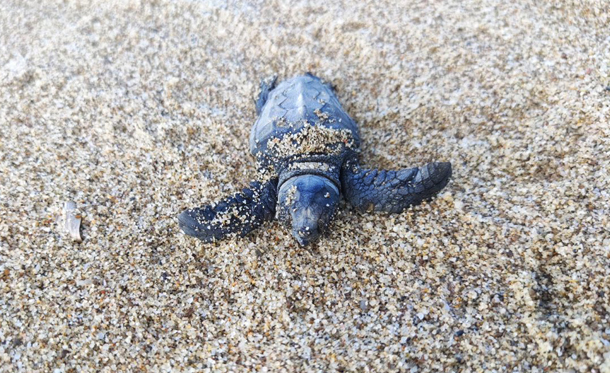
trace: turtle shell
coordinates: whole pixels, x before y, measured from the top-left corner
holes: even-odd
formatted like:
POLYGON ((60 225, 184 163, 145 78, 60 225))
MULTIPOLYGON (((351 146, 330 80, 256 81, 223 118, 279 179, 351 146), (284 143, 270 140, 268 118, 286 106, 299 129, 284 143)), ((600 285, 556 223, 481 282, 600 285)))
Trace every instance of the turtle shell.
POLYGON ((342 108, 331 86, 315 76, 309 74, 302 76, 298 76, 283 82, 270 92, 259 116, 252 129, 250 137, 250 151, 258 160, 262 160, 266 163, 276 163, 291 159, 297 159, 301 156, 305 157, 316 154, 343 156, 347 151, 359 149, 360 141, 357 125, 342 108))

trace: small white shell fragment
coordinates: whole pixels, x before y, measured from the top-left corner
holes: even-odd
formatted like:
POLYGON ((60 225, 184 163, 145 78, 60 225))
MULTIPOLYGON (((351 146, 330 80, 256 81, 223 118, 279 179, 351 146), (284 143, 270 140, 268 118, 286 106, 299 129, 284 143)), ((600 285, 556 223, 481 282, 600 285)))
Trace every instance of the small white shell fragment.
POLYGON ((75 216, 76 204, 74 201, 69 201, 64 204, 62 220, 63 224, 64 231, 68 233, 72 239, 77 242, 82 242, 82 238, 80 234, 80 227, 81 219, 75 216))

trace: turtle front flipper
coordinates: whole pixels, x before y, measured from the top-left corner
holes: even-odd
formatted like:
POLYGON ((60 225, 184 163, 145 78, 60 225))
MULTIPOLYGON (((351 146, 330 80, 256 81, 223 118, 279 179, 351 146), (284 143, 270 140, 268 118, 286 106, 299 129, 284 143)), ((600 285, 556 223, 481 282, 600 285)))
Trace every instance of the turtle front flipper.
POLYGON ((233 233, 243 236, 260 226, 263 222, 274 218, 277 199, 277 178, 264 183, 252 182, 249 188, 244 188, 241 192, 226 198, 214 204, 204 206, 197 208, 186 210, 179 215, 179 225, 185 234, 201 239, 205 242, 220 240, 233 233))
POLYGON ((434 162, 418 168, 395 170, 379 170, 361 169, 357 164, 347 165, 342 170, 342 191, 349 203, 363 211, 383 211, 395 213, 401 212, 411 205, 416 205, 432 197, 447 185, 452 171, 450 162, 434 162))

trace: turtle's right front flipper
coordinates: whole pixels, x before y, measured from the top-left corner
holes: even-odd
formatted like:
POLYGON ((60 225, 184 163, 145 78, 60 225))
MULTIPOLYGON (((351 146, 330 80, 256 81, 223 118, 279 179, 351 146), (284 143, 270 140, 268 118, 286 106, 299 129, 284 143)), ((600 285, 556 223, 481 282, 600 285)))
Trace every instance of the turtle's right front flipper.
POLYGON ((244 188, 241 192, 226 198, 214 204, 187 210, 179 215, 179 226, 186 234, 200 239, 206 242, 210 242, 222 239, 232 233, 244 236, 261 225, 263 222, 274 218, 277 199, 277 178, 264 183, 252 182, 249 188, 244 188))

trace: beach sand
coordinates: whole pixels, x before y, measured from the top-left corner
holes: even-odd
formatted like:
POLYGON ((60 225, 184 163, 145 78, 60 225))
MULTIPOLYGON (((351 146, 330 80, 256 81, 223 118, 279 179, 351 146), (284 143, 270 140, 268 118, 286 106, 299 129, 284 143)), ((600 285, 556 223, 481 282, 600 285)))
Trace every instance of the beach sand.
POLYGON ((2 0, 0 12, 0 372, 242 372, 382 372, 387 371, 610 372, 610 43, 607 1, 466 1, 364 2, 320 1, 233 3, 180 1, 114 2, 2 0), (433 161, 452 161, 454 173, 451 183, 435 200, 398 215, 362 214, 344 204, 331 233, 315 247, 301 248, 278 223, 270 223, 248 236, 208 245, 180 233, 176 217, 183 209, 207 203, 240 189, 257 175, 246 140, 256 117, 253 103, 260 79, 277 73, 280 80, 309 71, 333 83, 344 107, 361 127, 363 163, 380 168, 410 167, 433 161), (76 201, 83 242, 74 242, 57 221, 66 201, 76 201))

